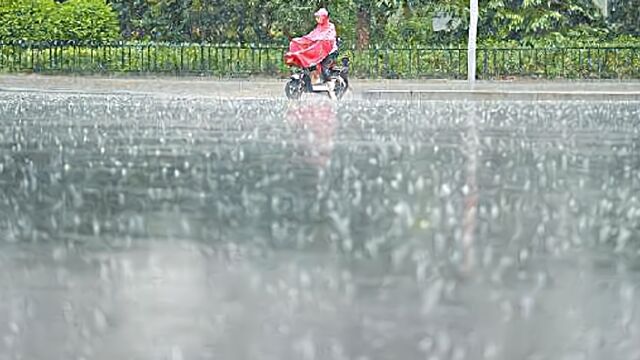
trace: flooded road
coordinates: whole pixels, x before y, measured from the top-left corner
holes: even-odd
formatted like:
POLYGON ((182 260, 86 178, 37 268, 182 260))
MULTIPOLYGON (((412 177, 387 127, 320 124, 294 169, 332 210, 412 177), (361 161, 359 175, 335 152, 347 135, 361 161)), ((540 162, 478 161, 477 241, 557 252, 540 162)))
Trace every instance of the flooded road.
POLYGON ((215 100, 145 96, 0 92, 0 359, 390 359, 640 359, 640 137, 640 103, 634 102, 329 102, 319 99, 297 102, 270 100, 215 100))

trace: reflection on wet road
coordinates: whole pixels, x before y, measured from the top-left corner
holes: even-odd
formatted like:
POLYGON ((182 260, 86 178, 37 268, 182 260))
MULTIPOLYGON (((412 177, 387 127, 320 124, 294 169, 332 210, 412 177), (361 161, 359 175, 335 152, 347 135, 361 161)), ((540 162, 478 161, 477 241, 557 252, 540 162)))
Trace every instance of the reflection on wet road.
POLYGON ((640 324, 637 294, 640 283, 640 144, 639 103, 527 102, 355 102, 216 101, 125 96, 0 93, 0 359, 636 359, 640 358, 640 324))

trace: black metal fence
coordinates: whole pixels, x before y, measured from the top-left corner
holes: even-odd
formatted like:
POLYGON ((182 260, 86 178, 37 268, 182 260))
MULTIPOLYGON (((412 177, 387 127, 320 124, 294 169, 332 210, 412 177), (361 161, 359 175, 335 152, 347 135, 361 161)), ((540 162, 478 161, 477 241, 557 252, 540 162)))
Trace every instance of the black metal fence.
MULTIPOLYGON (((276 76, 287 74, 288 70, 281 59, 287 48, 277 45, 247 44, 182 44, 148 43, 83 44, 54 42, 50 43, 0 43, 0 71, 6 72, 79 73, 163 73, 205 75, 230 77, 262 74, 276 76)), ((640 78, 640 47, 570 47, 564 48, 478 48, 476 55, 477 76, 481 79, 491 79, 511 77, 568 78, 599 78, 622 79, 640 78)), ((347 49, 341 52, 350 58, 352 76, 371 78, 439 78, 462 79, 467 77, 467 48, 427 48, 418 47, 396 48, 371 47, 363 50, 347 49)))

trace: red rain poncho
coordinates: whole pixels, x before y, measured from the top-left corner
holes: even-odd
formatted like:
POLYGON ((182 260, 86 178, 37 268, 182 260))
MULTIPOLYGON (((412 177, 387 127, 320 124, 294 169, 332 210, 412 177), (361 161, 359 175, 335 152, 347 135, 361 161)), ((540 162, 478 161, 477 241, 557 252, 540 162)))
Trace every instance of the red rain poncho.
POLYGON ((303 37, 295 38, 290 42, 289 51, 285 54, 284 58, 286 65, 292 65, 306 68, 318 64, 331 53, 337 49, 336 38, 336 33, 335 26, 329 21, 328 12, 321 8, 315 15, 320 17, 320 21, 314 30, 303 37))

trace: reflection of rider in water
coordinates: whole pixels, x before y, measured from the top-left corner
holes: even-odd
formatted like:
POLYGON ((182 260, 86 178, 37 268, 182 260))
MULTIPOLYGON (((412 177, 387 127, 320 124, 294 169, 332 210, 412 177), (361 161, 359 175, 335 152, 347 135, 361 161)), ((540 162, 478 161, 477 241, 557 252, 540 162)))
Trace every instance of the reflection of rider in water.
POLYGON ((328 166, 333 148, 333 138, 337 124, 335 108, 335 104, 326 101, 320 102, 307 103, 303 102, 291 104, 287 112, 287 121, 298 129, 302 131, 304 151, 304 158, 305 162, 324 168, 328 166))

